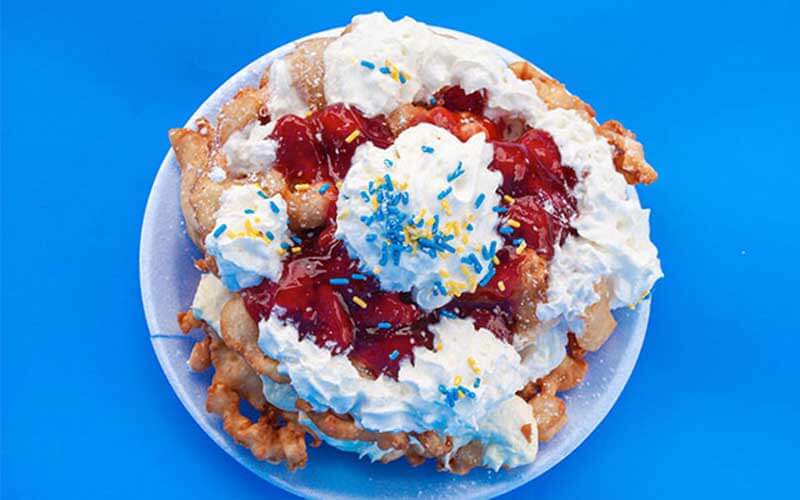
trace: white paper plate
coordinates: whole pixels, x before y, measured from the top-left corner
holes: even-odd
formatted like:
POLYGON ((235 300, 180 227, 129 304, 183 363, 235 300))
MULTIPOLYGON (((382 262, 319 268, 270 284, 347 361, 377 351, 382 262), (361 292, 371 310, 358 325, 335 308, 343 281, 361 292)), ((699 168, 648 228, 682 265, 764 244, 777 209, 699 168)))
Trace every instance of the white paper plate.
MULTIPOLYGON (((179 334, 175 315, 190 305, 199 276, 191 262, 199 255, 184 230, 179 205, 179 171, 174 154, 170 149, 161 165, 151 190, 143 222, 140 251, 140 278, 143 304, 153 347, 169 382, 188 411, 210 437, 240 463, 264 479, 290 492, 307 497, 343 498, 394 498, 491 497, 512 490, 545 472, 571 453, 601 422, 617 399, 632 371, 644 339, 649 313, 649 299, 633 311, 621 310, 614 314, 619 323, 616 331, 599 353, 588 354, 589 372, 582 384, 566 394, 569 422, 552 441, 541 444, 539 456, 533 465, 496 473, 484 470, 474 470, 465 478, 437 472, 432 464, 413 469, 402 460, 388 465, 374 464, 326 446, 310 450, 307 468, 291 473, 283 466, 256 461, 248 450, 235 444, 222 428, 221 419, 205 411, 206 392, 211 375, 192 373, 186 363, 192 344, 191 339, 179 334)), ((263 69, 274 59, 290 51, 294 43, 289 43, 263 56, 242 69, 211 95, 187 122, 187 126, 199 117, 215 118, 220 107, 239 89, 247 85, 256 85, 263 69)), ((473 39, 489 45, 509 62, 523 58, 493 44, 453 30, 435 28, 456 37, 473 39)), ((339 28, 314 34, 308 37, 337 35, 339 28)))

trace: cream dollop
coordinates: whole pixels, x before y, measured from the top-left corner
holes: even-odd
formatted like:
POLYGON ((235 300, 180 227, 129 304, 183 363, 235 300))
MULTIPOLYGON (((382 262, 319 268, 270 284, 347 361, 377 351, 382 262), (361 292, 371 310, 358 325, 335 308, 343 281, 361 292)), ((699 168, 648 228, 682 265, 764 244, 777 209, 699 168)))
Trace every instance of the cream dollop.
POLYGON ((232 295, 220 280, 212 273, 204 273, 199 281, 191 307, 191 311, 196 319, 206 322, 215 332, 220 332, 220 317, 223 306, 228 302, 232 295))
POLYGON ((273 121, 285 115, 292 114, 299 116, 305 116, 309 110, 306 104, 298 92, 293 82, 289 67, 285 59, 278 59, 272 63, 269 71, 268 86, 268 95, 267 108, 273 121))
POLYGON ((278 146, 277 141, 268 137, 274 128, 275 122, 269 122, 266 126, 254 121, 242 129, 233 133, 228 139, 222 148, 227 160, 227 170, 234 174, 249 175, 270 170, 275 160, 278 146))
POLYGON ((463 143, 448 131, 430 124, 424 123, 410 128, 399 135, 394 144, 385 150, 368 143, 362 144, 355 152, 350 169, 341 187, 337 205, 338 213, 336 237, 344 241, 353 256, 359 259, 365 271, 376 274, 382 288, 392 291, 411 291, 417 304, 428 311, 442 306, 461 293, 473 291, 492 270, 491 258, 503 243, 496 230, 499 215, 491 210, 500 202, 496 191, 502 179, 501 174, 487 168, 493 157, 492 147, 480 133, 463 143))
POLYGON ((289 232, 287 222, 286 204, 279 193, 269 198, 256 184, 233 185, 224 191, 220 199, 220 207, 216 214, 215 227, 207 236, 205 242, 208 253, 215 257, 222 281, 229 290, 233 291, 257 285, 265 278, 274 281, 278 280, 282 271, 282 255, 284 251, 280 245, 288 245, 289 232))

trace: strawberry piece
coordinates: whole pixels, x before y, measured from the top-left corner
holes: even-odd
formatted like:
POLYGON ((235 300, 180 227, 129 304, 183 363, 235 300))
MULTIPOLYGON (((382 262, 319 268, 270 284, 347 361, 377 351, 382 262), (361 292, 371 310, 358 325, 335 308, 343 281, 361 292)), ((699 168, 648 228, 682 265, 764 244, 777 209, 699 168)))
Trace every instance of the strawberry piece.
POLYGON ((434 95, 437 104, 453 112, 468 112, 477 115, 482 115, 485 109, 486 97, 486 89, 480 89, 467 95, 461 86, 449 86, 441 89, 434 95))
POLYGON ((291 183, 308 183, 313 182, 321 178, 321 167, 323 163, 324 153, 316 141, 314 135, 314 130, 305 119, 292 115, 288 115, 279 119, 270 137, 278 141, 275 168, 286 176, 291 183))

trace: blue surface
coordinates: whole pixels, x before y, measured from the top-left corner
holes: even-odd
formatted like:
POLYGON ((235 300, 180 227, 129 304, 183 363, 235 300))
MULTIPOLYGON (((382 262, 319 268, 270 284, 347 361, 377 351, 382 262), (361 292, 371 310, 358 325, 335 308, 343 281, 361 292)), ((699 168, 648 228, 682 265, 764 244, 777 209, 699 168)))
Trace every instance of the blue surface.
MULTIPOLYGON (((800 410, 795 365, 798 328, 793 294, 800 283, 797 203, 799 126, 798 9, 788 2, 732 3, 671 2, 645 7, 633 2, 575 2, 503 9, 485 6, 468 12, 427 2, 380 2, 391 16, 404 14, 485 37, 533 60, 591 103, 601 118, 618 118, 638 133, 662 179, 641 191, 644 204, 654 209, 651 223, 667 277, 656 287, 649 333, 635 373, 609 417, 577 451, 549 473, 507 496, 511 498, 741 498, 800 495, 796 477, 800 410)), ((140 224, 150 184, 167 148, 166 128, 180 125, 225 78, 267 50, 303 34, 346 23, 352 13, 365 10, 363 2, 341 2, 311 9, 306 2, 191 3, 139 2, 125 5, 4 1, 2 7, 2 417, 2 498, 278 498, 286 495, 246 471, 209 440, 175 398, 152 353, 139 298, 137 261, 140 224)))

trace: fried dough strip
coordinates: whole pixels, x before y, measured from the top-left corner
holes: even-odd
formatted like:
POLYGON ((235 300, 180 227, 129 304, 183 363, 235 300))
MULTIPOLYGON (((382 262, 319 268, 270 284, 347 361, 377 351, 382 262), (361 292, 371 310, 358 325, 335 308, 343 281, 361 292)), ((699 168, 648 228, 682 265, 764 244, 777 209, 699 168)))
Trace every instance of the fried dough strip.
POLYGON ((536 89, 539 96, 550 109, 559 108, 575 111, 593 125, 597 133, 605 137, 614 150, 614 155, 613 159, 615 167, 626 179, 629 184, 650 184, 657 179, 657 174, 654 168, 646 162, 642 145, 637 141, 634 133, 624 128, 620 122, 611 119, 601 125, 595 119, 596 114, 592 107, 577 97, 569 93, 563 84, 545 74, 528 62, 521 61, 510 64, 510 68, 519 79, 532 82, 536 89))
POLYGON ((282 413, 266 403, 261 392, 261 381, 257 375, 237 353, 227 347, 220 341, 211 341, 211 358, 215 368, 215 373, 208 391, 207 410, 223 417, 224 429, 240 444, 249 448, 257 459, 277 463, 285 460, 290 470, 304 467, 307 461, 305 437, 306 430, 292 419, 282 418, 282 413), (241 414, 239 406, 242 397, 262 413, 257 422, 253 422, 241 414))
POLYGON ((265 355, 258 345, 259 330, 257 325, 248 312, 241 296, 237 293, 223 306, 220 317, 221 334, 227 346, 241 355, 258 374, 267 376, 277 383, 289 383, 289 378, 278 373, 278 362, 265 355))
POLYGON ((266 96, 264 90, 251 87, 245 87, 238 91, 233 98, 226 102, 222 107, 217 117, 216 140, 216 145, 221 146, 225 144, 229 138, 231 134, 241 129, 259 117, 266 102, 266 96))
MULTIPOLYGON (((285 61, 297 92, 312 112, 323 108, 326 104, 324 93, 324 71, 323 56, 325 48, 336 38, 328 37, 310 39, 299 43, 295 46, 294 50, 285 56, 285 61)), ((270 67, 267 67, 262 74, 259 85, 262 88, 268 88, 270 67)))

